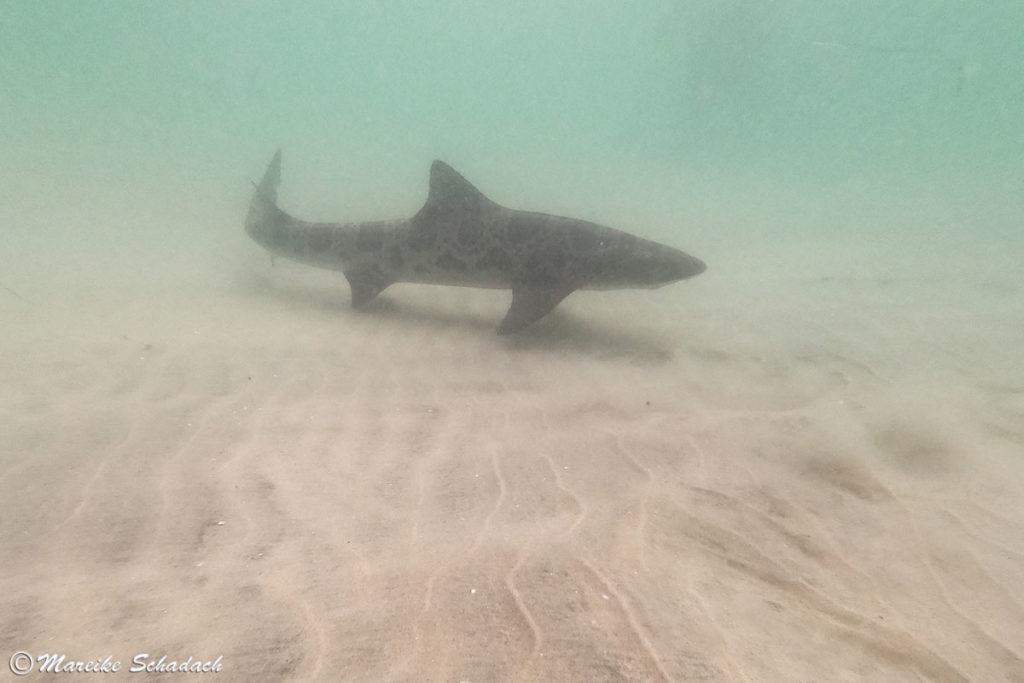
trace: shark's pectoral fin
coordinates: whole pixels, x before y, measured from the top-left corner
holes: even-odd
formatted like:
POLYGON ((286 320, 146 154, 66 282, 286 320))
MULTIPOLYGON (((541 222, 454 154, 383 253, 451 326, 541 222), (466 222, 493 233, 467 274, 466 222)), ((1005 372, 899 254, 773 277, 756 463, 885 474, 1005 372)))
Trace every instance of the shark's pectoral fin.
POLYGON ((353 269, 345 270, 344 274, 350 285, 351 291, 351 303, 354 308, 360 307, 374 298, 389 285, 393 284, 393 280, 375 268, 353 269))
POLYGON ((574 285, 564 282, 557 282, 543 285, 533 284, 513 285, 513 299, 508 313, 498 328, 497 333, 502 335, 518 332, 552 311, 557 305, 562 300, 576 289, 574 285))

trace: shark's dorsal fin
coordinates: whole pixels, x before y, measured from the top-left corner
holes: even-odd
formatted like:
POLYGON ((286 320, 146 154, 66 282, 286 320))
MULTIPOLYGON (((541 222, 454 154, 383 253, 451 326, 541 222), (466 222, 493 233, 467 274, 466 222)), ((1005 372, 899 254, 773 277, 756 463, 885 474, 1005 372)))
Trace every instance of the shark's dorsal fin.
POLYGON ((430 169, 429 192, 426 205, 454 205, 467 206, 480 204, 484 205, 493 203, 487 197, 460 174, 443 161, 434 160, 430 169))
POLYGON ((490 209, 495 209, 499 207, 450 166, 436 159, 431 166, 428 199, 413 220, 414 229, 425 235, 435 235, 443 231, 458 230, 463 231, 476 229, 480 215, 490 209))

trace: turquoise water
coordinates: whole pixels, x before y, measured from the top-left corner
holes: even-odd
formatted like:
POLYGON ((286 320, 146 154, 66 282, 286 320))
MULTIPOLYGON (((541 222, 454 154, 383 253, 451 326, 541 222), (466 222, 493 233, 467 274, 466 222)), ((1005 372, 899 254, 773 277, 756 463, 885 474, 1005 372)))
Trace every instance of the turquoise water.
POLYGON ((309 2, 129 2, 0 0, 0 396, 0 653, 65 648, 71 658, 131 657, 134 646, 227 661, 223 680, 929 680, 1022 681, 1024 366, 1024 44, 1021 0, 821 0, 309 2), (444 159, 500 204, 587 219, 672 244, 708 262, 707 274, 654 291, 578 292, 523 336, 494 337, 510 293, 396 284, 365 311, 350 311, 348 286, 338 274, 270 260, 242 231, 252 187, 278 146, 284 149, 282 208, 312 221, 408 218, 424 203, 431 159, 444 159))
MULTIPOLYGON (((422 202, 429 160, 442 157, 502 203, 581 216, 664 239, 714 258, 806 237, 844 242, 915 233, 955 249, 981 240, 989 250, 1020 246, 1024 160, 1024 50, 1018 38, 1024 10, 1020 3, 884 2, 715 2, 340 3, 146 3, 4 2, 0 8, 0 123, 5 135, 3 170, 10 214, 38 215, 100 196, 142 196, 194 206, 178 233, 194 230, 199 241, 229 240, 226 223, 243 212, 248 186, 277 146, 285 147, 285 201, 320 218, 383 218, 407 215, 422 202)), ((13 245, 39 245, 39 232, 14 220, 13 245)))
POLYGON ((0 8, 0 119, 7 139, 7 164, 50 161, 84 166, 93 156, 112 163, 121 155, 156 171, 193 163, 247 172, 278 143, 300 158, 374 174, 438 154, 496 166, 525 165, 531 160, 585 159, 595 177, 614 172, 610 164, 671 164, 718 176, 737 172, 810 182, 832 182, 877 169, 967 176, 1019 171, 1024 151, 1024 48, 1019 40, 1024 8, 1019 2, 776 2, 708 1, 486 3, 482 2, 166 3, 4 2, 0 8))

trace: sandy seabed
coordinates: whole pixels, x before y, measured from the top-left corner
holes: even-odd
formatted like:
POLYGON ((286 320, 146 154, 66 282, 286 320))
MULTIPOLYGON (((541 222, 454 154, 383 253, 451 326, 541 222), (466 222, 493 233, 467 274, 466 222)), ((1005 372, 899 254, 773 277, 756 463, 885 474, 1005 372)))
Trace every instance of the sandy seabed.
MULTIPOLYGON (((908 274, 905 278, 762 276, 711 258, 706 276, 655 292, 579 293, 523 336, 494 336, 509 293, 396 285, 366 311, 352 312, 338 277, 280 263, 273 270, 241 236, 234 247, 253 256, 210 285, 105 286, 102 273, 83 286, 68 285, 77 271, 20 258, 0 295, 0 473, 0 652, 65 653, 67 660, 119 660, 126 669, 138 652, 169 661, 223 659, 217 681, 1022 681, 1024 677, 1024 300, 1019 282, 908 274)), ((67 680, 69 676, 33 673, 35 680, 67 680)))

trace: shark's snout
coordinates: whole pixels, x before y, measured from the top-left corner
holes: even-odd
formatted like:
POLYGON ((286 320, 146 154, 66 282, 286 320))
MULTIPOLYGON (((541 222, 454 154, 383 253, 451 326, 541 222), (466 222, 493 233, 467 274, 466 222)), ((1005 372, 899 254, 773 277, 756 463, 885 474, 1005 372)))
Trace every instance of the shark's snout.
POLYGON ((661 246, 650 259, 649 266, 651 277, 656 285, 665 284, 694 277, 700 274, 706 270, 706 264, 699 259, 679 250, 661 246))
POLYGON ((706 264, 701 260, 688 254, 680 252, 681 257, 677 270, 677 279, 687 279, 698 275, 704 272, 707 268, 706 264))
POLYGON ((706 264, 701 260, 675 248, 621 234, 618 241, 601 250, 591 258, 592 272, 585 286, 591 289, 634 288, 655 288, 696 276, 706 270, 706 264))

